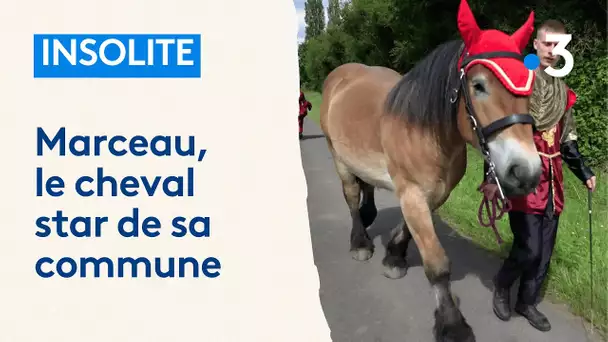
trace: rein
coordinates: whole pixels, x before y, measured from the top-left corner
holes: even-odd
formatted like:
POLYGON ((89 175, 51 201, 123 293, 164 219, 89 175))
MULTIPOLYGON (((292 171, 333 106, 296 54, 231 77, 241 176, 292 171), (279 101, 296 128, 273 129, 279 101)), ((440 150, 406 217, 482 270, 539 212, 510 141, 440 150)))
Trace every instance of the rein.
POLYGON ((507 198, 500 198, 486 189, 484 189, 485 182, 477 189, 484 194, 478 210, 478 220, 481 226, 486 227, 491 227, 496 237, 497 242, 500 246, 504 242, 496 226, 496 222, 502 218, 504 214, 511 209, 511 205, 507 198), (483 213, 484 207, 487 213, 488 221, 486 222, 483 221, 483 213))
POLYGON ((494 134, 515 124, 529 124, 534 125, 534 119, 529 113, 519 114, 511 114, 495 121, 482 128, 478 123, 479 121, 473 107, 470 95, 468 89, 467 79, 465 69, 468 64, 478 59, 487 59, 499 57, 506 58, 513 58, 523 62, 523 55, 517 53, 505 51, 496 51, 494 52, 482 53, 474 55, 469 55, 467 51, 463 56, 460 67, 459 86, 453 89, 453 93, 450 102, 454 104, 458 99, 458 93, 462 92, 468 117, 479 143, 479 148, 483 157, 489 168, 485 174, 484 181, 478 190, 484 194, 478 212, 478 220, 481 226, 486 227, 491 227, 495 233, 498 244, 504 243, 496 226, 496 221, 501 219, 505 213, 509 211, 511 207, 509 200, 505 196, 495 171, 495 165, 492 161, 488 144, 486 140, 494 134), (484 186, 491 183, 497 186, 497 191, 491 191, 484 186), (483 212, 484 206, 487 212, 488 221, 484 222, 483 217, 483 212))

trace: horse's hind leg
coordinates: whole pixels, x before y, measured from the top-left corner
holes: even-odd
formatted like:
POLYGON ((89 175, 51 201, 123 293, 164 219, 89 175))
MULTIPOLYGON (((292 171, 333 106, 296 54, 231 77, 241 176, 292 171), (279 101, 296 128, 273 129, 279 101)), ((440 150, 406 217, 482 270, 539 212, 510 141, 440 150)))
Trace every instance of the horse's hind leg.
POLYGON ((437 342, 475 342, 475 337, 471 328, 466 321, 455 302, 450 289, 450 262, 436 235, 428 202, 422 190, 412 186, 405 191, 403 184, 398 192, 403 216, 422 257, 425 273, 435 293, 436 302, 434 334, 437 342))
POLYGON ((342 182, 343 194, 351 214, 352 224, 350 240, 350 249, 353 259, 360 261, 365 261, 372 257, 374 250, 374 245, 367 232, 366 229, 373 221, 376 215, 376 209, 373 196, 374 188, 362 181, 349 171, 347 167, 340 161, 334 158, 337 172, 342 182), (361 196, 362 192, 364 200, 360 208, 361 196))
POLYGON ((361 188, 362 195, 362 199, 361 204, 359 208, 359 212, 364 228, 367 228, 372 225, 377 216, 377 208, 375 204, 375 199, 374 194, 375 188, 371 185, 358 178, 356 178, 361 188))
POLYGON ((387 245, 385 257, 383 258, 382 263, 385 266, 384 275, 389 278, 394 279, 402 278, 407 273, 407 265, 406 258, 408 246, 412 238, 411 234, 404 219, 392 231, 391 238, 387 245))

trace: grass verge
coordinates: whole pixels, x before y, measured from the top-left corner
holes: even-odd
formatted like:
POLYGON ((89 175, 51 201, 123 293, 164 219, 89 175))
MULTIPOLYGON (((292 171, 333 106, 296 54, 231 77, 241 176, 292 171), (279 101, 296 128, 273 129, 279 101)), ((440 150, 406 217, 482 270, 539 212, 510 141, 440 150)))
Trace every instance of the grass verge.
MULTIPOLYGON (((565 208, 560 218, 557 240, 546 285, 545 297, 568 305, 573 313, 593 322, 602 335, 606 336, 608 331, 608 253, 604 250, 608 243, 608 173, 596 171, 598 182, 596 191, 593 195, 593 271, 594 297, 590 295, 590 280, 591 276, 587 200, 587 190, 569 170, 564 170, 566 201, 565 208)), ((440 216, 461 234, 469 237, 479 245, 503 258, 508 254, 512 241, 512 234, 508 225, 508 219, 504 216, 497 224, 498 229, 505 242, 502 247, 497 244, 493 230, 479 226, 477 213, 481 200, 481 194, 476 191, 481 179, 483 171, 482 159, 476 151, 469 149, 469 160, 465 176, 451 194, 450 198, 439 210, 440 216)), ((307 91, 304 96, 314 105, 307 118, 318 123, 321 93, 307 91)))

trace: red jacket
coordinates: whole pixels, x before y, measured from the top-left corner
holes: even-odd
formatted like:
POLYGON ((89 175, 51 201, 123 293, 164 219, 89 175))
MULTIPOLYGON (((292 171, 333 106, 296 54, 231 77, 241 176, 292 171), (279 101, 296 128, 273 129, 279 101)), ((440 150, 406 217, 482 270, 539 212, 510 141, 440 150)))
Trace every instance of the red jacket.
MULTIPOLYGON (((562 134, 563 118, 555 126, 544 131, 535 131, 533 138, 537 149, 541 157, 542 171, 540 183, 534 192, 524 196, 509 198, 512 205, 511 210, 520 211, 531 214, 543 214, 546 207, 549 196, 549 187, 552 182, 553 186, 553 200, 554 210, 557 215, 561 213, 564 207, 564 191, 562 161, 562 157, 560 151, 560 138, 562 134)), ((572 90, 568 89, 568 93, 566 110, 570 109, 576 102, 576 95, 572 90)))
POLYGON ((303 92, 301 91, 300 90, 299 105, 299 116, 302 117, 306 116, 308 111, 312 109, 312 104, 308 101, 306 99, 303 92))

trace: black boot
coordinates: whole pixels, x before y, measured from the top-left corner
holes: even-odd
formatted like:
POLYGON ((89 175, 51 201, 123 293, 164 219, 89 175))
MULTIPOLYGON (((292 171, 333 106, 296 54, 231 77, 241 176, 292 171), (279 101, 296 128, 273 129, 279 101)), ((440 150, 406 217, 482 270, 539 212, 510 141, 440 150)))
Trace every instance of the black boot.
POLYGON ((504 321, 508 321, 511 317, 510 296, 510 288, 503 288, 495 285, 495 289, 493 295, 493 310, 496 316, 500 319, 504 321))
POLYGON ((544 332, 549 331, 551 327, 550 323, 547 318, 543 313, 539 312, 535 306, 531 305, 527 305, 518 303, 515 308, 515 312, 526 318, 531 325, 537 329, 544 332))

